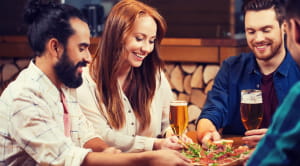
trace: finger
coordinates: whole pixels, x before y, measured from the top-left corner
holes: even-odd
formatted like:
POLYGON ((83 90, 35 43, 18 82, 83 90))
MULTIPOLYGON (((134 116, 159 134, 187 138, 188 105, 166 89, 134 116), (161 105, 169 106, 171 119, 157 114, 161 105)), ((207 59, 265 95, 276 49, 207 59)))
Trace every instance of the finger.
POLYGON ((258 141, 251 141, 247 142, 246 146, 247 145, 251 148, 255 147, 258 143, 258 141))
POLYGON ((179 141, 178 137, 174 135, 174 136, 168 138, 171 142, 176 143, 179 141))
POLYGON ((242 138, 242 139, 246 145, 248 145, 250 147, 255 147, 257 145, 261 138, 257 137, 252 138, 254 137, 248 137, 246 138, 242 138))
POLYGON ((208 144, 206 143, 211 142, 212 137, 212 133, 211 132, 207 132, 203 137, 201 141, 203 144, 208 144))
POLYGON ((191 138, 184 134, 181 138, 182 141, 186 143, 193 143, 193 140, 191 138))
POLYGON ((120 149, 116 149, 115 153, 121 153, 122 151, 120 149))
POLYGON ((221 139, 221 138, 220 134, 216 131, 214 132, 212 132, 212 137, 213 141, 216 141, 221 139))
POLYGON ((183 141, 182 141, 177 138, 176 137, 177 141, 171 141, 170 138, 168 142, 168 140, 164 140, 163 144, 162 145, 163 148, 165 149, 180 150, 184 148, 185 147, 181 144, 184 144, 183 141))
POLYGON ((262 139, 264 135, 251 135, 253 136, 248 136, 242 137, 242 140, 245 141, 256 141, 257 142, 262 139))
POLYGON ((110 148, 107 148, 102 152, 107 153, 119 153, 122 151, 119 149, 117 149, 113 147, 108 147, 110 148))
POLYGON ((267 132, 267 128, 262 128, 264 129, 259 129, 249 130, 245 132, 246 137, 247 136, 254 135, 261 135, 266 133, 267 132))
POLYGON ((186 157, 182 154, 176 151, 175 150, 176 155, 180 158, 186 162, 190 163, 192 161, 186 157))

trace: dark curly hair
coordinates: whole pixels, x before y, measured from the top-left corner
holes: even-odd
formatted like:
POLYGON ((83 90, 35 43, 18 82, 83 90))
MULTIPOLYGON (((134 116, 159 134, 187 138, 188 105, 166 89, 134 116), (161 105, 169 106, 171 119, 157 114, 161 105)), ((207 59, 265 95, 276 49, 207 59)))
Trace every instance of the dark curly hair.
POLYGON ((51 38, 55 38, 65 47, 67 43, 67 40, 74 32, 69 22, 70 18, 78 18, 86 22, 86 21, 80 10, 66 4, 62 4, 58 3, 54 0, 30 0, 24 10, 24 20, 28 27, 28 32, 27 34, 29 43, 34 52, 34 56, 40 56, 43 51, 44 51, 45 47, 45 43, 51 38))

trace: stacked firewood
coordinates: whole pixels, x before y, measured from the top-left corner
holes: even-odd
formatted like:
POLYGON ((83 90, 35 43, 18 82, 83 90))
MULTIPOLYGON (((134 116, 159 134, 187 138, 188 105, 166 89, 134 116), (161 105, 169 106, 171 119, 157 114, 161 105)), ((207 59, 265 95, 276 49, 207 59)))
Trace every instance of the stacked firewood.
POLYGON ((219 65, 211 64, 184 63, 166 63, 165 72, 168 78, 173 91, 174 95, 177 99, 182 100, 188 101, 189 121, 189 125, 188 130, 194 130, 195 126, 194 122, 200 114, 203 106, 206 100, 206 96, 208 91, 212 88, 215 76, 219 70, 219 65))
POLYGON ((16 77, 22 69, 28 66, 30 60, 28 58, 14 59, 8 58, 6 59, 0 59, 0 95, 7 85, 16 78, 16 77))

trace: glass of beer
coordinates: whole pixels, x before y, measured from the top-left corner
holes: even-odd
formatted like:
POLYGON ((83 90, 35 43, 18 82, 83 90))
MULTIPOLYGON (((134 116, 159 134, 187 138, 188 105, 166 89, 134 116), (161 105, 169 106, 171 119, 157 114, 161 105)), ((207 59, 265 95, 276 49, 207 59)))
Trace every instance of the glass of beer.
POLYGON ((176 134, 178 136, 182 136, 182 135, 187 127, 188 125, 188 115, 187 102, 182 100, 174 100, 176 101, 172 101, 170 105, 170 113, 169 115, 170 125, 175 135, 176 134))
POLYGON ((240 107, 241 119, 243 124, 246 129, 247 130, 258 129, 262 121, 263 117, 263 107, 262 94, 261 90, 253 89, 249 89, 245 90, 242 90, 241 93, 241 100, 240 107))

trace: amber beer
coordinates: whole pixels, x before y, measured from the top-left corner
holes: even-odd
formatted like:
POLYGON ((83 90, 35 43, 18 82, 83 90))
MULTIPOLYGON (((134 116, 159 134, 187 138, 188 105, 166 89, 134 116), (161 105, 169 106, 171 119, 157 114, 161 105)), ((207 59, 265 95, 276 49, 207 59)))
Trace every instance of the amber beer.
POLYGON ((241 103, 240 105, 241 119, 244 126, 247 130, 258 129, 262 121, 263 117, 263 109, 262 94, 260 90, 242 90, 241 93, 241 103))
POLYGON ((176 135, 181 136, 187 127, 188 123, 188 115, 187 102, 185 101, 176 100, 176 101, 171 102, 170 107, 170 116, 169 114, 170 125, 172 129, 176 135))

